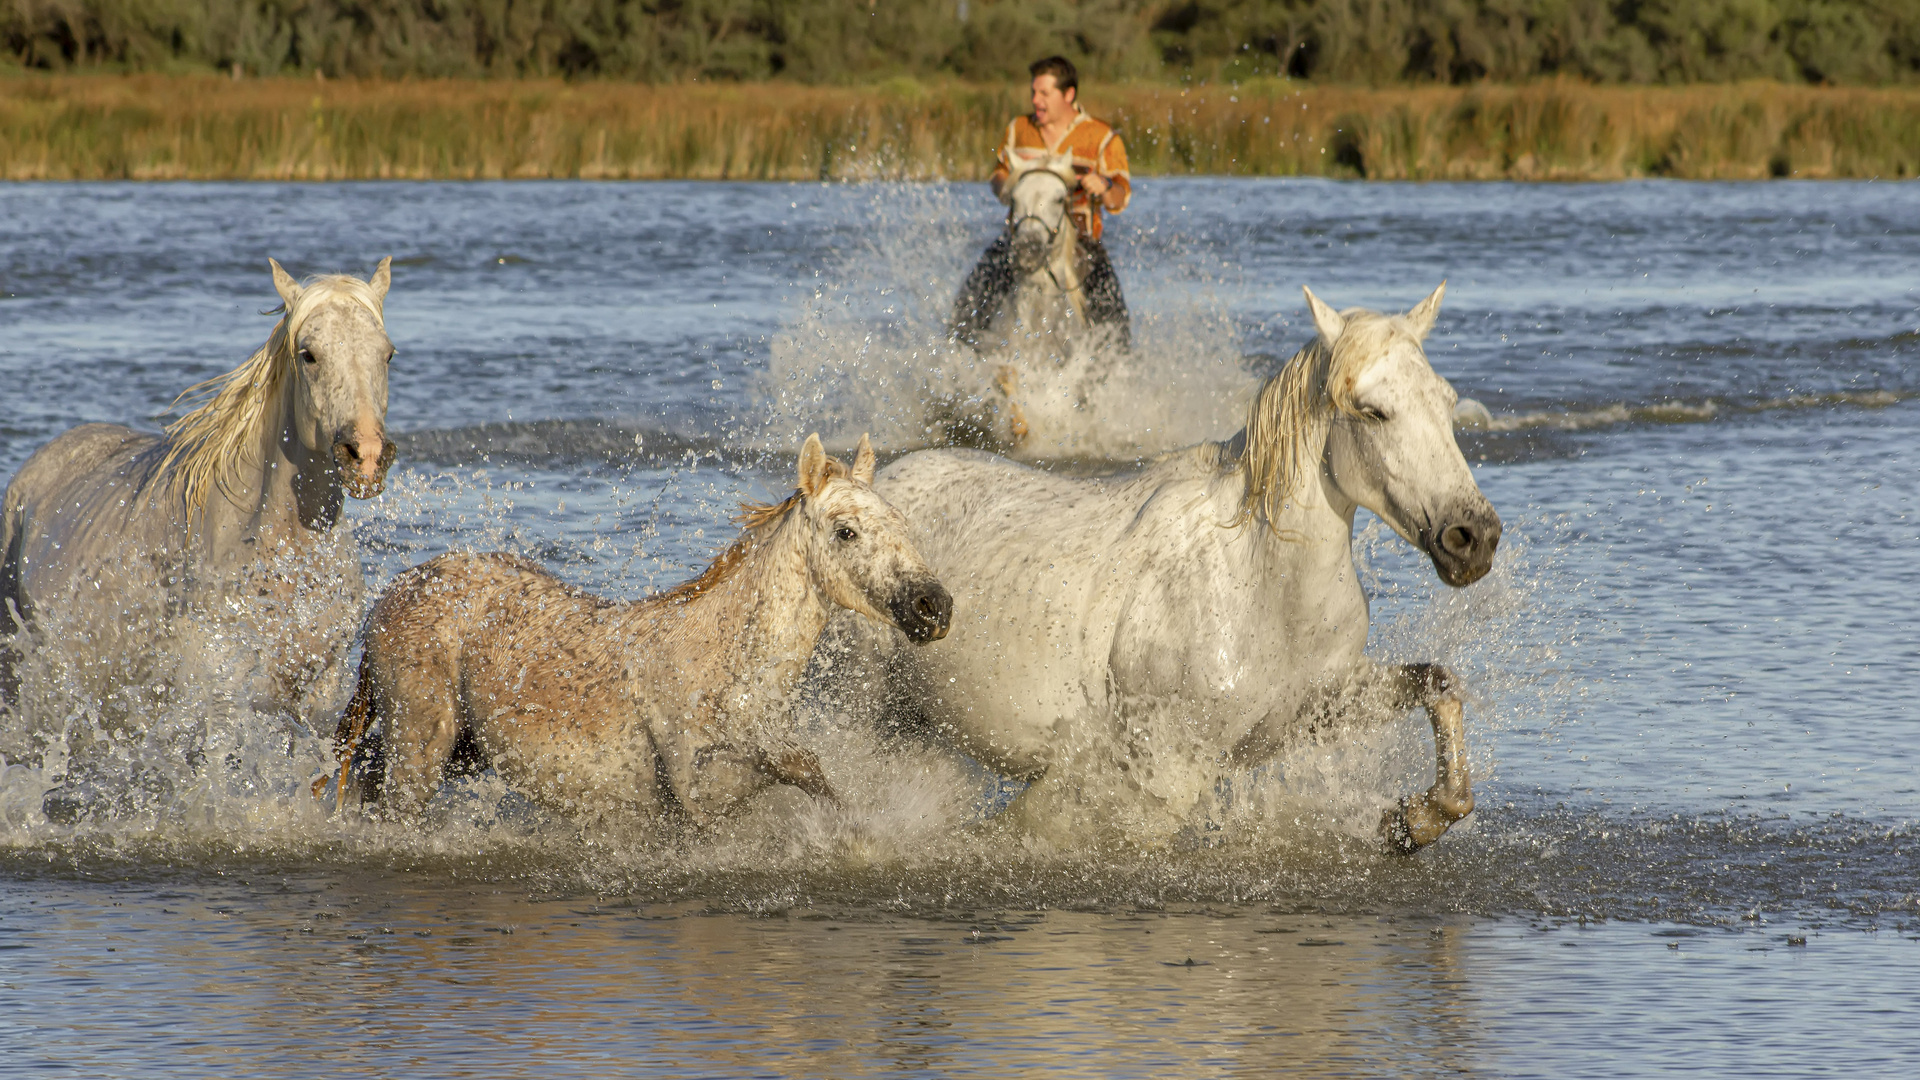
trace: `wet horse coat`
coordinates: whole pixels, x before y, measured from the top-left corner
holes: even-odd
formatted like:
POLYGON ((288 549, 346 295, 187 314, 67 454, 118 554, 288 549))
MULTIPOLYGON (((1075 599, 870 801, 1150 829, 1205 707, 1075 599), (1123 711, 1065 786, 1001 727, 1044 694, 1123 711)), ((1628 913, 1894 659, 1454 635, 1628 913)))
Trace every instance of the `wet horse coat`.
POLYGON ((239 670, 255 683, 239 700, 304 715, 327 703, 324 676, 337 670, 358 618, 362 588, 358 550, 339 522, 344 496, 369 498, 380 491, 395 450, 384 429, 391 344, 384 329, 383 304, 390 283, 388 259, 367 282, 345 276, 315 277, 300 285, 269 259, 285 312, 262 347, 238 369, 183 393, 202 402, 158 437, 118 425, 88 424, 70 430, 37 451, 12 478, 0 508, 0 632, 12 636, 0 653, 0 687, 18 708, 23 694, 79 692, 93 701, 118 701, 106 710, 108 727, 139 727, 139 714, 176 681, 198 672, 239 670), (37 648, 52 667, 36 667, 46 685, 22 686, 22 665, 37 648))
POLYGON ((1443 289, 1403 316, 1332 310, 1307 293, 1319 336, 1262 387, 1238 436, 1171 454, 1134 473, 1093 481, 1049 474, 974 451, 934 450, 907 455, 880 474, 878 489, 911 517, 921 549, 954 592, 959 618, 945 647, 888 661, 892 702, 1000 772, 1034 781, 1011 810, 1041 833, 1112 830, 1144 838, 1180 828, 1227 770, 1257 763, 1309 731, 1352 717, 1424 704, 1437 732, 1437 783, 1389 813, 1382 830, 1406 851, 1434 840, 1473 805, 1464 759, 1463 714, 1446 673, 1433 667, 1381 668, 1365 657, 1369 613, 1350 553, 1354 514, 1363 505, 1430 556, 1443 581, 1461 587, 1487 573, 1498 541, 1500 521, 1478 489, 1451 433, 1454 390, 1429 367, 1420 344, 1436 318, 1443 289))
POLYGON ((360 683, 336 735, 342 766, 335 799, 344 800, 355 749, 373 721, 382 724, 382 764, 362 763, 362 797, 382 799, 403 816, 416 815, 436 790, 459 742, 466 738, 516 789, 573 816, 650 818, 675 805, 698 823, 710 821, 762 787, 778 781, 831 798, 824 774, 811 752, 792 746, 787 700, 834 606, 889 622, 915 641, 933 641, 947 633, 952 601, 907 540, 905 519, 870 490, 875 456, 864 437, 852 471, 827 458, 816 435, 801 450, 798 490, 778 506, 748 508, 745 533, 702 576, 665 593, 629 604, 610 601, 565 584, 531 562, 504 554, 448 554, 404 573, 385 591, 368 618, 360 683))

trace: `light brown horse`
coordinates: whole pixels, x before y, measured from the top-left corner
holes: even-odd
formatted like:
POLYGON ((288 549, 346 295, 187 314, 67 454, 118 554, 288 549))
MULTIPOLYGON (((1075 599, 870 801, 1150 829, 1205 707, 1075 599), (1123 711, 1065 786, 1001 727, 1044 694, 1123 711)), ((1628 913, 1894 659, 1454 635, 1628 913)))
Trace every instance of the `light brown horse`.
POLYGON ((466 745, 514 786, 543 804, 576 817, 653 817, 676 805, 696 823, 706 823, 766 785, 785 782, 829 801, 834 796, 814 755, 789 742, 788 699, 834 606, 894 624, 916 643, 940 639, 950 627, 951 598, 910 543, 906 519, 871 490, 875 456, 864 435, 851 470, 826 455, 816 434, 800 450, 797 491, 776 506, 743 506, 744 532, 700 576, 664 593, 631 603, 609 601, 568 585, 529 561, 505 554, 449 554, 399 575, 368 616, 358 689, 339 725, 337 803, 344 802, 356 752, 371 722, 381 722, 383 767, 368 753, 360 770, 362 799, 380 799, 401 816, 416 816, 437 789, 458 746, 466 745))

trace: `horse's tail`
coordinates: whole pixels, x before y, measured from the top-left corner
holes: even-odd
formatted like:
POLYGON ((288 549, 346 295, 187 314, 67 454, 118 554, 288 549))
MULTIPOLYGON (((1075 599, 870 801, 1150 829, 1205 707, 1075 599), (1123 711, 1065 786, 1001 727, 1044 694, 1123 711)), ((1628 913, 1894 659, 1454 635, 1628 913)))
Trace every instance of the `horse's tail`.
MULTIPOLYGON (((312 790, 317 798, 326 799, 329 785, 333 787, 334 808, 336 812, 343 807, 355 764, 362 758, 363 742, 375 716, 375 690, 371 656, 363 652, 358 671, 354 693, 339 721, 333 739, 333 748, 340 767, 337 773, 323 776, 314 782, 312 790)), ((364 767, 371 768, 371 763, 363 763, 364 767)))

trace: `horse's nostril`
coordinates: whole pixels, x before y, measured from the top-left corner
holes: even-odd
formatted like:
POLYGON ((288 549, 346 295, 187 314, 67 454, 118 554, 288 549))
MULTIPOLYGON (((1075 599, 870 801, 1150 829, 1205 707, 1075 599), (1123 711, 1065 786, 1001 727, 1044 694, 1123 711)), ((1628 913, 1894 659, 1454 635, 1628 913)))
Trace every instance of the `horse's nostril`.
POLYGON ((1463 555, 1472 549, 1474 542, 1474 533, 1466 527, 1457 525, 1445 529, 1442 534, 1441 541, 1443 548, 1454 555, 1463 555))
POLYGON ((917 642, 937 640, 946 635, 952 610, 951 599, 942 588, 936 585, 931 587, 914 587, 902 592, 891 602, 890 609, 897 626, 917 642))
POLYGON ((950 597, 942 591, 926 594, 917 599, 915 606, 917 612, 925 622, 944 627, 950 618, 952 606, 950 597))

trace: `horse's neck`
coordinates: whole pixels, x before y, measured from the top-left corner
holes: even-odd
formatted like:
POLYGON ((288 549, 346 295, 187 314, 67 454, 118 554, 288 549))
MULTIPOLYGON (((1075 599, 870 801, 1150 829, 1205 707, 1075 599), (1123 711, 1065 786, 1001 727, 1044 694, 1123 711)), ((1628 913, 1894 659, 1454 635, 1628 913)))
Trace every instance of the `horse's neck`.
POLYGON ((213 555, 248 559, 266 555, 263 547, 300 546, 329 531, 338 520, 344 496, 331 462, 305 448, 294 429, 293 384, 290 378, 267 408, 256 441, 239 467, 208 495, 201 524, 213 555))
POLYGON ((703 609, 688 614, 707 623, 712 639, 729 652, 725 666, 739 677, 764 684, 770 680, 782 695, 796 683, 829 617, 829 602, 813 583, 806 559, 806 531, 796 508, 744 553, 741 566, 724 580, 689 603, 703 609))
MULTIPOLYGON (((1270 519, 1262 513, 1241 523, 1249 543, 1232 545, 1237 569, 1245 577, 1264 584, 1287 582, 1290 594, 1315 583, 1341 581, 1352 577, 1352 536, 1355 508, 1336 495, 1323 465, 1315 468, 1270 519)), ((1232 517, 1238 515, 1246 488, 1245 470, 1230 455, 1221 454, 1222 467, 1213 486, 1210 511, 1232 517)), ((1314 439, 1307 459, 1319 463, 1323 458, 1323 439, 1314 439)))

